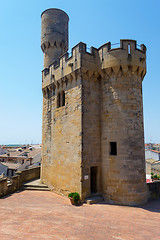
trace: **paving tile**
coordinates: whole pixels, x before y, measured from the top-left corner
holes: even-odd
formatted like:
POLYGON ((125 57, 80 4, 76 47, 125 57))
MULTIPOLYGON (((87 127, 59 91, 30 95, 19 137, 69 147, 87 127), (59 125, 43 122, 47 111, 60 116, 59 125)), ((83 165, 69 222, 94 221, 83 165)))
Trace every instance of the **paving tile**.
POLYGON ((90 205, 84 204, 78 207, 70 205, 69 199, 58 195, 52 192, 36 191, 21 191, 13 194, 5 198, 0 199, 0 240, 29 239, 44 240, 42 239, 63 240, 95 240, 142 240, 140 239, 149 240, 155 238, 158 240, 160 239, 160 230, 159 226, 160 218, 160 201, 153 201, 144 205, 141 207, 131 207, 110 205, 103 203, 90 205))

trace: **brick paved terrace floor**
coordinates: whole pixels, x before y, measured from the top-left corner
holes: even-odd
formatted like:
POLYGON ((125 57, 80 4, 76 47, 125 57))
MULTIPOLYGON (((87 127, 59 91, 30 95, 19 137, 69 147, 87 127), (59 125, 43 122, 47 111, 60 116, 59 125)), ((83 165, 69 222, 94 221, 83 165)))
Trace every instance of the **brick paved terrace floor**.
POLYGON ((77 207, 70 204, 69 199, 58 195, 52 192, 32 191, 20 191, 4 198, 0 199, 0 240, 28 239, 27 240, 33 239, 42 240, 48 239, 57 240, 105 240, 138 240, 142 239, 147 240, 156 239, 156 240, 160 239, 160 201, 153 201, 141 207, 131 207, 110 205, 102 203, 100 204, 88 205, 84 204, 77 207))

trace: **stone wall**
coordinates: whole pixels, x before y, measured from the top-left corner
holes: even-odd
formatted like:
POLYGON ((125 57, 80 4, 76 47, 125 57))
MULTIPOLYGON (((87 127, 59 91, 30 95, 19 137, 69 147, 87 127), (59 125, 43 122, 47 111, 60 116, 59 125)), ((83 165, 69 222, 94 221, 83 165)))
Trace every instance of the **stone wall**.
POLYGON ((142 96, 141 76, 138 77, 137 75, 126 70, 124 74, 123 66, 121 72, 117 73, 113 71, 109 77, 102 80, 102 109, 101 120, 102 134, 101 138, 102 150, 102 185, 104 194, 107 200, 112 203, 127 205, 136 205, 146 201, 145 172, 144 149, 143 113, 142 96), (115 142, 117 145, 117 154, 111 154, 111 142, 115 142))
MULTIPOLYGON (((23 184, 23 183, 31 180, 40 178, 40 167, 33 167, 35 168, 30 168, 22 171, 20 172, 16 172, 17 175, 20 175, 20 180, 19 178, 20 184, 20 185, 23 184)), ((14 181, 14 178, 13 179, 14 181)))
POLYGON ((40 178, 40 167, 36 167, 34 168, 33 168, 21 171, 22 172, 17 172, 17 175, 12 177, 11 181, 8 184, 7 179, 7 178, 0 179, 0 197, 10 194, 20 189, 22 184, 23 183, 28 181, 34 179, 40 178))
POLYGON ((83 87, 82 94, 83 98, 82 105, 83 103, 82 120, 83 142, 83 146, 82 169, 82 184, 83 200, 91 194, 91 167, 97 167, 97 175, 95 180, 95 184, 97 189, 97 192, 101 192, 100 175, 101 177, 101 146, 100 137, 101 133, 100 122, 100 114, 101 108, 100 93, 100 79, 97 79, 92 73, 88 72, 88 74, 83 74, 83 87))
POLYGON ((8 188, 7 183, 7 178, 2 178, 4 179, 0 179, 0 197, 6 195, 7 195, 8 188))
POLYGON ((11 183, 8 183, 7 186, 7 194, 10 194, 20 189, 21 185, 20 180, 20 175, 18 176, 13 176, 11 180, 11 183))
POLYGON ((43 104, 43 116, 42 139, 42 163, 41 180, 57 192, 61 192, 66 195, 71 191, 76 191, 81 193, 81 164, 82 130, 81 123, 82 101, 81 97, 82 93, 81 79, 79 74, 76 79, 74 78, 68 78, 67 84, 60 84, 55 90, 55 95, 49 99, 44 97, 43 104), (65 106, 57 107, 57 99, 58 93, 63 92, 61 91, 65 91, 65 106), (51 114, 49 117, 49 110, 51 114))

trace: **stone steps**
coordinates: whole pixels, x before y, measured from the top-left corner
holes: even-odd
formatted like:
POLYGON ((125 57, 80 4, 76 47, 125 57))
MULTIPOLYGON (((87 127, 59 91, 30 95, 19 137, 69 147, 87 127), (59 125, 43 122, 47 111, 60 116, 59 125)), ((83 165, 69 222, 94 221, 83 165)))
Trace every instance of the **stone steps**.
POLYGON ((24 183, 21 188, 23 190, 28 190, 43 191, 50 191, 50 190, 46 184, 41 183, 40 179, 36 179, 38 180, 34 180, 27 183, 24 183))
POLYGON ((104 198, 100 195, 96 195, 98 196, 92 196, 85 199, 85 203, 89 204, 89 205, 101 202, 105 201, 104 200, 104 198))
POLYGON ((23 185, 21 189, 24 190, 28 190, 41 191, 49 191, 51 190, 47 187, 48 188, 44 187, 31 186, 27 186, 23 185))

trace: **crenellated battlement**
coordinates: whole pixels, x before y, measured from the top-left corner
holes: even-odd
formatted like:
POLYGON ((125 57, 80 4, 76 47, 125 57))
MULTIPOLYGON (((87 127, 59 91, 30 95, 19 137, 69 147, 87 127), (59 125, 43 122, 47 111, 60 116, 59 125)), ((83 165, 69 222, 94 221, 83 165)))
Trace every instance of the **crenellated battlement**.
POLYGON ((146 72, 146 48, 144 44, 138 46, 136 40, 131 40, 125 39, 120 41, 120 47, 116 48, 112 48, 111 42, 106 43, 97 49, 93 47, 90 48, 90 52, 87 51, 87 46, 85 43, 81 42, 72 48, 71 57, 68 52, 67 52, 61 56, 58 60, 54 62, 42 71, 42 88, 43 88, 53 82, 57 81, 62 78, 74 72, 79 69, 94 71, 101 73, 102 70, 107 70, 108 74, 111 72, 116 72, 120 71, 118 70, 123 68, 125 73, 128 69, 133 72, 138 71, 142 76, 142 80, 146 72))
POLYGON ((132 40, 124 39, 125 40, 120 40, 120 47, 111 49, 111 44, 110 42, 105 44, 98 49, 99 57, 99 58, 101 62, 101 68, 104 69, 115 69, 116 73, 120 67, 123 68, 128 69, 128 68, 133 70, 133 72, 138 70, 139 74, 143 72, 142 76, 143 74, 142 80, 146 72, 146 48, 144 44, 142 44, 139 49, 136 41, 132 40))
POLYGON ((81 55, 82 53, 86 53, 86 44, 85 44, 81 42, 80 43, 73 47, 71 56, 70 57, 68 52, 67 52, 61 56, 58 60, 58 61, 53 62, 49 67, 44 69, 42 72, 42 88, 43 88, 53 82, 57 81, 62 78, 81 68, 81 55))

